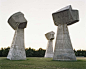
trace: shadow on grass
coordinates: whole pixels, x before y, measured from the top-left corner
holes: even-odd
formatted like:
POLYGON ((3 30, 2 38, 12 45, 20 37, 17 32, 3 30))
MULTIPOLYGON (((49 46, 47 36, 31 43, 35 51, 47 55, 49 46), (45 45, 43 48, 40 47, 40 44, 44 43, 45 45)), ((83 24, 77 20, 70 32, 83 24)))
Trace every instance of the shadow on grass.
POLYGON ((5 58, 1 59, 2 60, 13 61, 25 61, 30 59, 22 60, 12 60, 5 58))
POLYGON ((56 60, 52 60, 50 61, 57 62, 86 62, 86 60, 82 60, 70 61, 66 61, 56 60))
POLYGON ((86 60, 77 60, 77 62, 86 62, 86 60))
MULTIPOLYGON (((77 61, 65 61, 57 60, 53 60, 49 58, 39 58, 36 57, 37 60, 44 60, 45 59, 45 61, 50 62, 86 62, 86 60, 77 59, 77 61)), ((26 60, 10 60, 5 57, 1 59, 0 60, 4 61, 2 60, 13 61, 27 61, 35 59, 33 57, 31 58, 26 58, 26 60)))

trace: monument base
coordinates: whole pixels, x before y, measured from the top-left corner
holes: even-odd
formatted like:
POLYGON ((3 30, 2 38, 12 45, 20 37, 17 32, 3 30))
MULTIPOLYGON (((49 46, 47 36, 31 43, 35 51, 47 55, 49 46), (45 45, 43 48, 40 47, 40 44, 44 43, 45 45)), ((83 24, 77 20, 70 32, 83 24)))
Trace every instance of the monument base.
POLYGON ((76 60, 76 57, 72 47, 71 41, 69 36, 68 27, 67 29, 67 24, 61 25, 59 23, 58 28, 58 29, 56 41, 54 53, 53 60, 76 60))
POLYGON ((44 57, 47 58, 53 58, 53 41, 52 40, 48 40, 48 43, 45 55, 44 57))
POLYGON ((24 43, 24 29, 19 29, 15 30, 15 32, 12 44, 8 54, 7 59, 14 60, 25 60, 26 58, 25 50, 24 43))

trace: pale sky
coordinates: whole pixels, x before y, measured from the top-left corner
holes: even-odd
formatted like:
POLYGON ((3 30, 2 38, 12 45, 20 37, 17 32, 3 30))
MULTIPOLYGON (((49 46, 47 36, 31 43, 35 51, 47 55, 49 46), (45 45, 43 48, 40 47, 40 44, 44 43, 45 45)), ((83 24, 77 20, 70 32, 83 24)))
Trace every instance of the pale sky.
MULTIPOLYGON (((72 25, 68 26, 69 30, 69 32, 73 48, 77 50, 78 49, 82 49, 86 50, 86 22, 85 24, 86 20, 86 1, 84 0, 0 0, 0 48, 2 47, 4 48, 10 46, 11 48, 11 45, 15 31, 16 30, 13 30, 7 22, 8 18, 15 13, 20 11, 25 14, 24 15, 28 22, 27 24, 27 28, 25 28, 25 47, 27 48, 31 47, 32 48, 39 49, 40 47, 44 49, 46 49, 48 40, 45 38, 45 34, 48 32, 53 31, 55 32, 55 37, 56 39, 57 29, 58 27, 54 25, 54 23, 52 17, 52 13, 53 13, 66 6, 71 5, 73 9, 75 9, 79 10, 79 17, 80 21, 72 25)), ((53 42, 53 48, 55 45, 55 38, 53 42)))

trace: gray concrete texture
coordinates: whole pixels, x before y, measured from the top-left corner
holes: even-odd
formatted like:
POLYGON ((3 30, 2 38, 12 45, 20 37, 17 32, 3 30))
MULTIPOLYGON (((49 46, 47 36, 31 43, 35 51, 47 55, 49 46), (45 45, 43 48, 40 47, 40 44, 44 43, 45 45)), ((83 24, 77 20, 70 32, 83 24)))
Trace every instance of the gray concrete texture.
POLYGON ((45 56, 43 57, 48 58, 53 58, 53 44, 54 34, 56 34, 52 31, 50 32, 49 32, 46 34, 45 35, 46 39, 47 37, 48 42, 45 54, 45 56))
POLYGON ((58 28, 56 40, 54 52, 53 60, 63 60, 61 61, 68 60, 76 60, 76 57, 73 50, 72 45, 69 34, 67 25, 70 25, 78 21, 79 21, 79 19, 78 10, 72 10, 71 6, 70 5, 68 6, 64 8, 63 8, 57 12, 56 12, 52 14, 53 16, 54 23, 57 27, 58 25, 58 28))
POLYGON ((54 34, 56 34, 52 31, 47 33, 46 32, 45 36, 47 39, 48 40, 53 40, 54 38, 54 34))
POLYGON ((67 6, 52 14, 54 22, 54 23, 57 27, 59 24, 65 24, 70 25, 79 21, 79 19, 78 10, 73 10, 70 4, 69 6, 67 6))
POLYGON ((25 18, 23 13, 19 12, 18 12, 14 14, 8 19, 9 26, 10 25, 15 31, 17 28, 22 29, 26 28, 27 22, 27 20, 25 18))
POLYGON ((9 19, 8 21, 11 26, 15 31, 15 32, 12 44, 11 43, 11 47, 8 54, 7 59, 14 60, 25 60, 26 58, 25 50, 24 39, 24 29, 26 26, 27 22, 24 17, 24 16, 25 15, 20 12, 13 14, 9 19), (18 22, 18 23, 17 24, 17 22, 18 22), (23 27, 23 25, 24 25, 24 26, 23 27))

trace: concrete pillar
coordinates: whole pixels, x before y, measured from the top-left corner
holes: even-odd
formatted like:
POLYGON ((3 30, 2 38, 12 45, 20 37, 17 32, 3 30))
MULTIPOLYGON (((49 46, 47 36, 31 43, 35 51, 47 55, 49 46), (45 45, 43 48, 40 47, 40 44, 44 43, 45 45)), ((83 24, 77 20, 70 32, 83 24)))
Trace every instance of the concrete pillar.
POLYGON ((46 52, 44 57, 49 58, 53 58, 53 41, 52 40, 48 40, 48 42, 46 52))
POLYGON ((68 29, 68 27, 67 26, 72 24, 78 21, 79 21, 78 10, 72 10, 72 8, 70 4, 69 6, 68 6, 64 8, 63 8, 55 13, 51 14, 53 15, 53 19, 56 26, 58 26, 58 28, 56 40, 54 52, 53 60, 64 60, 62 61, 67 60, 76 60, 76 57, 74 52, 72 46, 69 34, 68 29))
POLYGON ((47 48, 46 49, 45 56, 43 57, 48 58, 53 58, 53 44, 54 34, 56 34, 52 31, 53 32, 50 32, 46 34, 45 35, 48 41, 47 48))
POLYGON ((24 41, 24 29, 26 26, 27 22, 24 17, 24 15, 20 12, 14 14, 9 18, 8 22, 15 31, 14 37, 12 42, 11 47, 8 54, 7 59, 14 60, 25 60, 26 58, 25 48, 24 41))
POLYGON ((54 53, 53 60, 76 60, 76 59, 72 46, 69 34, 67 24, 63 24, 65 25, 58 25, 58 33, 57 34, 55 48, 54 53))
POLYGON ((15 32, 13 40, 11 47, 11 48, 7 57, 8 59, 13 60, 25 60, 26 58, 25 50, 24 39, 24 29, 19 29, 15 30, 15 32))

